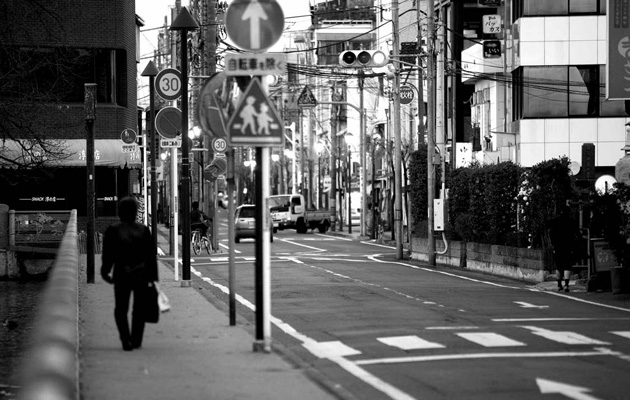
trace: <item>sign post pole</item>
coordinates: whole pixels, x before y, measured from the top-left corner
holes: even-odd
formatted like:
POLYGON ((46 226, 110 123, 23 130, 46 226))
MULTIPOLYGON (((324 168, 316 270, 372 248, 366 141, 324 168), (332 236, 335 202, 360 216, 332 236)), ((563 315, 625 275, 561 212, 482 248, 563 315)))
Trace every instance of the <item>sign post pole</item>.
MULTIPOLYGON (((267 353, 271 351, 270 308, 271 304, 270 269, 270 218, 268 201, 269 193, 270 145, 281 145, 284 125, 268 97, 266 84, 261 85, 260 73, 254 75, 250 84, 242 95, 239 105, 230 119, 228 132, 230 145, 247 145, 256 147, 256 165, 255 169, 256 189, 256 253, 255 276, 256 324, 256 335, 252 350, 267 353), (266 117, 264 123, 254 122, 255 117, 266 117)), ((236 0, 231 2, 226 13, 226 26, 228 35, 236 45, 246 50, 262 53, 274 44, 280 37, 284 28, 284 15, 280 6, 275 0, 258 1, 236 0)))

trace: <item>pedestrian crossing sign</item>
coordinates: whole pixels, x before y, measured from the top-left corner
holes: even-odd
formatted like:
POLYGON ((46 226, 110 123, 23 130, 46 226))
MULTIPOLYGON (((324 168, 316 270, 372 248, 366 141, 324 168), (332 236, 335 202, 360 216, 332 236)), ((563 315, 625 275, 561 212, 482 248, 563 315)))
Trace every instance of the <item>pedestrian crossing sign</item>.
POLYGON ((265 93, 258 78, 253 78, 245 91, 240 97, 239 103, 236 109, 230 118, 228 125, 228 141, 231 146, 259 146, 282 145, 283 125, 277 111, 265 93))

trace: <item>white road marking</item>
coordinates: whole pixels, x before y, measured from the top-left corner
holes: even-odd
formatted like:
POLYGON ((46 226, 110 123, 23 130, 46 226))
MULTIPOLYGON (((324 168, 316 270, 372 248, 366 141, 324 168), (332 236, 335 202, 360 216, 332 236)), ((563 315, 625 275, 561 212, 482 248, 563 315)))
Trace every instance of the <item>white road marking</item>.
POLYGON ((313 341, 313 342, 304 343, 303 346, 313 354, 320 358, 344 357, 356 355, 361 354, 361 352, 346 345, 340 341, 318 342, 313 341))
POLYGON ((561 321, 581 321, 614 320, 630 320, 630 318, 591 318, 569 317, 551 317, 549 318, 508 318, 492 319, 492 321, 497 322, 538 322, 561 321))
POLYGON ((545 379, 541 378, 536 378, 536 382, 540 390, 541 394, 555 393, 560 394, 568 398, 578 400, 597 400, 599 399, 586 393, 593 391, 589 388, 583 387, 545 379))
MULTIPOLYGON (((354 239, 341 236, 332 236, 333 239, 334 237, 334 240, 350 241, 354 241, 354 239)), ((324 234, 314 233, 314 235, 329 239, 331 238, 331 236, 329 235, 324 234)))
MULTIPOLYGON (((231 247, 229 246, 228 246, 222 243, 219 243, 220 246, 226 248, 224 249, 228 249, 231 247)), ((240 254, 241 252, 240 250, 234 249, 234 251, 236 254, 240 254)))
POLYGON ((611 333, 616 335, 624 337, 630 339, 630 331, 612 331, 611 333))
MULTIPOLYGON (((415 400, 413 397, 377 377, 359 366, 354 362, 346 359, 340 356, 329 356, 328 359, 367 384, 387 395, 393 400, 415 400)), ((311 338, 297 331, 290 325, 272 315, 270 318, 270 322, 288 335, 301 342, 305 348, 318 349, 318 342, 311 338)), ((205 277, 198 271, 191 267, 191 271, 206 282, 229 295, 229 288, 216 282, 209 278, 205 277)), ((249 309, 255 312, 255 305, 236 293, 235 297, 237 301, 249 309)), ((316 356, 319 355, 312 353, 316 356)))
POLYGON ((407 336, 403 336, 385 337, 377 338, 378 341, 390 346, 402 349, 403 350, 430 349, 437 348, 444 348, 445 346, 441 344, 425 340, 414 335, 409 335, 407 336))
POLYGON ((596 340, 574 332, 566 331, 555 331, 533 326, 521 326, 523 328, 531 330, 533 334, 537 335, 556 342, 572 345, 608 345, 611 343, 596 340))
POLYGON ((549 307, 550 306, 546 305, 539 306, 529 303, 521 301, 514 301, 514 303, 518 304, 523 308, 529 308, 544 309, 549 307))
POLYGON ((524 289, 520 287, 495 283, 458 275, 454 273, 423 267, 401 262, 395 262, 377 259, 378 255, 372 255, 367 258, 376 262, 397 265, 428 272, 440 274, 453 277, 460 279, 479 283, 491 286, 520 290, 526 290, 534 292, 563 297, 570 300, 607 308, 613 309, 626 312, 630 312, 630 308, 626 308, 609 305, 586 300, 571 296, 559 293, 542 290, 535 288, 530 288, 524 289))
POLYGON ((375 241, 360 241, 360 243, 373 246, 386 248, 391 249, 395 249, 395 246, 386 245, 374 242, 375 241))
POLYGON ((525 344, 521 342, 511 339, 502 335, 490 332, 476 332, 472 333, 456 333, 456 335, 461 337, 467 340, 475 343, 485 347, 504 347, 525 346, 525 344))
POLYGON ((408 363, 438 361, 445 361, 471 359, 509 358, 540 358, 563 357, 605 356, 611 356, 621 355, 622 353, 610 351, 604 351, 601 350, 597 351, 571 352, 568 351, 562 352, 536 352, 528 353, 524 352, 510 353, 484 353, 460 354, 462 353, 443 355, 413 356, 405 357, 395 357, 375 359, 355 360, 354 362, 359 365, 391 364, 400 363, 408 363))
POLYGON ((475 326, 439 326, 435 327, 428 327, 424 329, 431 330, 470 330, 479 329, 479 327, 475 326))
POLYGON ((327 250, 325 249, 309 246, 301 243, 296 242, 291 239, 278 239, 278 240, 298 246, 304 247, 309 249, 318 251, 323 252, 327 250))

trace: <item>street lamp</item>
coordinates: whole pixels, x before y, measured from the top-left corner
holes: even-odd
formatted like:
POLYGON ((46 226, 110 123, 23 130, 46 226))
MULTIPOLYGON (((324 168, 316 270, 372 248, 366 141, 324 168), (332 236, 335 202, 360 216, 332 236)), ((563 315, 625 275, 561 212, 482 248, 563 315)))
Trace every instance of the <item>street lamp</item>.
POLYGON ((172 23, 169 30, 180 31, 182 88, 181 93, 182 133, 182 170, 181 183, 182 191, 181 196, 182 200, 182 215, 183 219, 182 228, 182 286, 186 287, 190 287, 192 283, 191 279, 190 256, 190 233, 191 235, 189 214, 190 210, 189 200, 190 186, 189 168, 188 129, 188 61, 187 57, 188 49, 188 40, 187 35, 188 31, 199 29, 199 26, 186 8, 184 7, 172 23))

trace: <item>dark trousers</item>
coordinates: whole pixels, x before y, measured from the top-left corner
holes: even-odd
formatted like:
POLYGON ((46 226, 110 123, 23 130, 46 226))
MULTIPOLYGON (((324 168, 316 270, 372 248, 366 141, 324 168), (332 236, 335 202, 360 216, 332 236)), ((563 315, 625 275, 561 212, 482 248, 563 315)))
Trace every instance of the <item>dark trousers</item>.
POLYGON ((147 286, 147 282, 143 280, 142 281, 120 282, 116 282, 114 286, 115 296, 115 319, 121 341, 123 346, 130 344, 134 347, 140 347, 142 343, 145 321, 143 313, 143 308, 144 293, 147 286), (130 332, 127 313, 128 314, 131 293, 133 293, 133 299, 132 324, 130 332))

